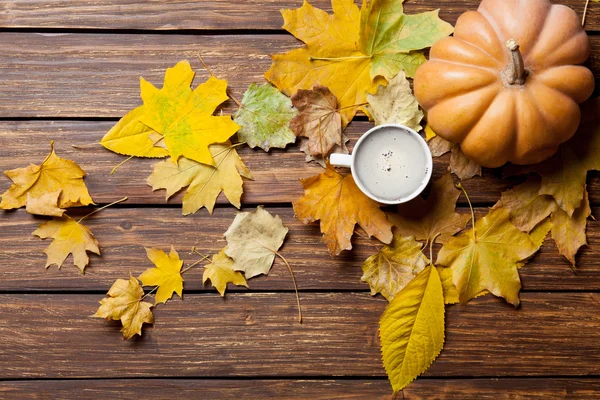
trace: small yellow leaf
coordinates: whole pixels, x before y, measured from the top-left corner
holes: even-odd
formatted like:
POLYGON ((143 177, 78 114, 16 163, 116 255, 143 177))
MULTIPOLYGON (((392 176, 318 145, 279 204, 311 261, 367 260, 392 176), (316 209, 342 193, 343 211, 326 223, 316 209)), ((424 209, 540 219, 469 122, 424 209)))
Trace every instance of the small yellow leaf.
POLYGON ((53 192, 48 192, 38 197, 33 197, 31 193, 27 193, 26 206, 26 212, 31 214, 51 216, 61 217, 66 210, 57 206, 62 189, 59 189, 53 192))
POLYGON ((203 283, 205 283, 208 279, 223 297, 227 286, 230 282, 236 285, 248 287, 246 280, 241 272, 236 271, 233 269, 234 263, 233 259, 232 259, 225 254, 225 249, 223 249, 217 254, 213 255, 211 264, 206 265, 203 275, 203 283))
POLYGON ((378 253, 368 258, 362 265, 363 275, 360 280, 369 284, 372 296, 380 292, 389 302, 419 273, 420 273, 429 262, 421 251, 423 245, 415 240, 413 236, 405 236, 395 233, 392 241, 389 245, 385 245, 378 253))
POLYGON ((51 143, 51 149, 50 153, 40 166, 32 164, 27 167, 7 171, 3 173, 14 182, 2 196, 0 208, 5 209, 12 209, 21 207, 27 204, 27 199, 35 200, 35 205, 29 205, 29 209, 52 216, 58 215, 57 208, 64 208, 94 204, 89 194, 83 178, 86 174, 74 161, 59 158, 54 151, 53 141, 51 143), (60 192, 57 199, 54 195, 56 191, 60 192))
POLYGON ((73 255, 74 263, 83 273, 89 261, 86 250, 100 255, 100 251, 98 247, 98 242, 87 227, 66 215, 61 218, 56 218, 50 221, 40 224, 38 228, 33 234, 43 239, 50 238, 55 239, 44 251, 47 255, 46 268, 55 263, 59 269, 70 253, 73 255))
POLYGON ((142 332, 142 324, 147 323, 153 324, 154 320, 151 308, 154 306, 150 303, 142 301, 144 293, 143 289, 138 280, 131 276, 129 280, 117 279, 108 292, 107 297, 99 301, 101 305, 93 316, 110 320, 120 320, 123 326, 121 330, 125 339, 128 339, 137 334, 141 336, 142 332))
POLYGON ((299 220, 306 224, 320 219, 321 231, 324 235, 323 239, 328 247, 330 254, 338 255, 344 250, 352 249, 351 240, 357 222, 369 236, 374 236, 384 243, 390 243, 392 239, 392 225, 388 220, 386 215, 379 209, 380 205, 365 195, 357 186, 350 174, 344 175, 337 172, 332 166, 328 164, 325 172, 300 181, 304 188, 304 195, 293 203, 294 212, 299 220))
POLYGON ((440 277, 436 268, 430 264, 414 278, 388 305, 380 320, 380 331, 381 349, 384 366, 395 394, 400 391, 421 374, 426 371, 442 350, 444 343, 444 299, 440 277))
POLYGON ((172 247, 169 255, 159 249, 150 248, 146 248, 147 255, 150 261, 156 265, 156 268, 150 268, 143 272, 138 278, 142 282, 144 286, 159 286, 155 298, 155 304, 165 303, 176 293, 182 298, 183 283, 184 281, 181 275, 181 268, 183 264, 173 246, 172 247))
POLYGON ((379 86, 375 95, 368 94, 367 99, 369 104, 367 108, 369 113, 376 125, 387 124, 400 124, 408 127, 418 132, 422 130, 420 123, 424 116, 413 93, 404 71, 400 71, 394 78, 390 80, 387 86, 379 86))
POLYGON ((436 134, 428 124, 427 124, 424 131, 425 133, 425 137, 427 142, 429 142, 429 141, 437 136, 436 134))
POLYGON ((272 266, 275 257, 287 234, 288 230, 283 224, 279 216, 273 216, 260 205, 254 212, 244 212, 237 214, 234 220, 224 235, 228 244, 224 251, 227 256, 231 257, 234 261, 233 269, 237 271, 244 271, 246 278, 251 278, 260 274, 268 274, 272 266))
POLYGON ((210 150, 215 161, 216 167, 207 165, 182 157, 177 164, 170 160, 161 161, 153 166, 153 171, 147 181, 148 185, 152 186, 153 190, 166 189, 166 200, 184 187, 189 186, 183 198, 183 215, 194 213, 204 206, 212 215, 213 207, 222 190, 230 203, 239 209, 243 182, 241 176, 252 180, 252 176, 235 149, 229 142, 220 144, 210 144, 210 150))

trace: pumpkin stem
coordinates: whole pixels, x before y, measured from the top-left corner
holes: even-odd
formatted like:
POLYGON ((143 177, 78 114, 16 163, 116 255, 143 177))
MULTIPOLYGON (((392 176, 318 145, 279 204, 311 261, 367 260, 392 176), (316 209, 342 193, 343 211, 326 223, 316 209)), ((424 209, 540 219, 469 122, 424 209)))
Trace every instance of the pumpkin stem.
POLYGON ((520 51, 519 46, 513 38, 507 41, 506 45, 509 50, 510 57, 510 61, 507 67, 503 73, 503 76, 507 84, 512 85, 523 85, 528 74, 528 71, 525 69, 523 59, 520 51))

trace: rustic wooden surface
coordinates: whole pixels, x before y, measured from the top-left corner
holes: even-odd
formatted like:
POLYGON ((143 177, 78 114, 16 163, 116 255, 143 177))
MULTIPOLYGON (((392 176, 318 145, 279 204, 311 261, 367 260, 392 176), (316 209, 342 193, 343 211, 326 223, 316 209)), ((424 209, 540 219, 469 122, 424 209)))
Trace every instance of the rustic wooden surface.
MULTIPOLYGON (((302 0, 97 0, 0 0, 0 170, 12 169, 43 160, 52 139, 60 156, 77 161, 89 174, 86 180, 96 202, 103 204, 127 195, 131 199, 86 221, 101 243, 102 257, 94 256, 84 276, 68 261, 62 269, 44 269, 46 243, 30 235, 41 220, 21 211, 1 213, 0 223, 0 398, 88 398, 327 399, 389 399, 391 391, 380 362, 377 323, 386 301, 370 295, 367 286, 360 281, 362 261, 376 250, 375 242, 355 237, 353 250, 332 259, 328 254, 316 224, 304 225, 295 219, 289 203, 303 193, 297 180, 319 173, 320 166, 307 163, 296 145, 269 153, 243 148, 239 152, 256 179, 244 183, 243 209, 262 204, 281 217, 291 231, 282 251, 295 269, 305 318, 303 325, 297 324, 294 292, 285 266, 277 261, 270 275, 250 281, 251 289, 232 287, 224 299, 201 281, 202 269, 186 272, 184 301, 177 299, 157 308, 155 324, 134 340, 121 341, 118 324, 89 318, 114 279, 138 274, 150 266, 142 246, 167 248, 173 243, 187 263, 199 258, 188 251, 194 246, 204 253, 214 253, 224 245, 222 235, 237 211, 220 199, 212 217, 204 210, 183 218, 180 208, 181 194, 166 202, 162 191, 152 192, 145 182, 154 160, 133 160, 109 176, 110 170, 124 159, 95 144, 122 114, 139 104, 139 75, 158 85, 166 68, 187 57, 197 69, 196 52, 200 52, 218 76, 229 80, 232 94, 240 98, 250 82, 261 82, 270 64, 269 54, 291 49, 301 44, 282 30, 279 9, 299 7, 302 0)), ((600 222, 589 221, 589 246, 580 252, 577 271, 572 271, 550 240, 522 271, 522 306, 517 310, 497 299, 485 296, 465 306, 448 306, 446 348, 430 370, 403 392, 404 399, 600 398, 600 222)), ((519 179, 499 180, 499 171, 484 170, 484 176, 464 183, 480 215, 519 179)), ((477 7, 477 0, 409 0, 405 9, 410 13, 441 8, 440 16, 453 24, 460 13, 477 7)), ((600 79, 600 5, 591 2, 586 24, 594 50, 588 64, 600 79)), ((600 174, 591 173, 587 182, 595 216, 600 215, 600 174)), ((352 142, 371 125, 361 116, 347 128, 352 142)), ((440 176, 448 165, 448 156, 435 161, 434 176, 440 176)), ((563 0, 581 14, 584 0, 563 0)), ((329 0, 313 0, 313 5, 330 10, 329 0)), ((223 105, 224 112, 236 110, 232 101, 223 105)), ((10 185, 7 179, 1 179, 0 193, 10 185)), ((463 198, 459 212, 468 212, 463 198)), ((199 69, 198 80, 206 78, 206 73, 199 69)), ((82 215, 90 209, 74 211, 73 215, 82 215)))

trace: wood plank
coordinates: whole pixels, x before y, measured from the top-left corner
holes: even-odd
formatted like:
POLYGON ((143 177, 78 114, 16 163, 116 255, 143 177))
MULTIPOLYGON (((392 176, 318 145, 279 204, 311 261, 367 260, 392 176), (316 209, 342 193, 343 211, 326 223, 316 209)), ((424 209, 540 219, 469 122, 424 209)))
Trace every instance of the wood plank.
MULTIPOLYGON (((84 398, 88 399, 125 398, 164 399, 167 394, 171 398, 196 398, 200 392, 203 397, 215 400, 226 399, 247 399, 330 400, 339 399, 350 400, 370 399, 389 400, 391 396, 391 387, 386 379, 316 380, 259 379, 254 380, 216 379, 112 379, 110 380, 54 380, 8 381, 0 382, 0 393, 4 399, 31 399, 84 398)), ((409 385, 399 397, 406 399, 459 398, 463 400, 495 400, 499 398, 540 398, 552 400, 575 399, 588 400, 592 398, 600 397, 600 383, 599 379, 581 378, 536 378, 532 379, 505 378, 501 379, 419 379, 409 385)))
MULTIPOLYGON (((184 59, 189 59, 199 71, 198 81, 206 79, 207 75, 195 57, 199 51, 218 77, 228 79, 234 95, 240 99, 250 82, 264 82, 263 75, 271 65, 269 54, 284 52, 302 46, 292 35, 169 35, 147 34, 89 34, 17 33, 5 32, 0 34, 0 118, 43 117, 77 117, 81 118, 102 117, 120 117, 139 104, 139 75, 160 86, 165 69, 184 59)), ((588 63, 596 75, 600 77, 600 36, 591 36, 593 52, 588 63)), ((235 109, 233 101, 224 104, 224 110, 230 112, 235 109)))
MULTIPOLYGON (((57 153, 63 158, 75 160, 88 174, 86 181, 95 202, 106 203, 125 196, 129 196, 129 204, 166 204, 164 190, 153 192, 145 182, 157 160, 138 158, 125 164, 114 174, 110 176, 110 171, 126 158, 95 145, 115 122, 59 121, 0 121, 0 170, 7 170, 26 166, 30 163, 41 163, 49 150, 49 141, 54 140, 57 153), (74 149, 71 144, 85 144, 84 149, 74 149)), ((293 202, 304 193, 298 180, 321 173, 323 169, 317 163, 306 163, 304 155, 297 144, 288 146, 286 150, 274 149, 267 153, 259 149, 252 150, 246 146, 237 149, 254 176, 254 181, 245 180, 243 203, 257 204, 293 202), (274 181, 278 187, 274 191, 274 181)), ((518 180, 500 179, 498 170, 486 170, 483 178, 478 178, 463 183, 473 202, 491 204, 498 200, 502 191, 514 185, 518 180)), ((364 121, 353 121, 346 130, 350 139, 348 147, 352 148, 357 139, 374 124, 364 121)), ((600 174, 590 174, 588 190, 593 204, 600 203, 600 174)), ((435 159, 434 180, 446 172, 449 160, 449 155, 435 159)), ((0 179, 0 193, 4 192, 11 183, 3 175, 0 179)), ((169 204, 180 204, 183 192, 169 200, 169 204)), ((226 203, 226 199, 221 195, 219 203, 226 203)))
MULTIPOLYGON (((1 0, 0 7, 4 11, 0 18, 0 28, 106 29, 180 30, 223 29, 231 30, 244 29, 274 30, 281 29, 282 21, 279 9, 301 7, 301 0, 246 0, 242 2, 232 2, 228 0, 197 1, 185 0, 158 1, 128 0, 103 0, 91 2, 85 2, 74 0, 1 0)), ((465 11, 477 9, 479 0, 410 0, 405 3, 405 12, 409 14, 417 13, 439 8, 441 18, 454 24, 458 16, 465 11)), ((592 4, 588 9, 586 29, 597 31, 600 27, 600 10, 592 4)), ((552 2, 568 5, 581 15, 585 2, 577 0, 556 0, 552 2)), ((331 0, 310 0, 312 5, 331 12, 331 0)))
MULTIPOLYGON (((156 309, 154 327, 147 328, 142 339, 122 341, 119 325, 90 317, 98 305, 99 295, 0 295, 0 341, 3 345, 3 355, 0 359, 0 379, 174 377, 226 377, 249 376, 256 377, 384 376, 378 341, 378 319, 386 304, 385 300, 372 298, 368 293, 303 293, 304 324, 297 323, 295 299, 288 293, 255 293, 251 294, 230 294, 224 299, 215 294, 186 295, 184 301, 175 300, 156 309)), ((426 375, 437 377, 564 376, 600 374, 600 315, 597 311, 600 299, 599 293, 567 294, 528 293, 523 295, 521 309, 517 310, 497 299, 483 297, 463 307, 448 307, 446 315, 447 324, 445 349, 426 375)))
MULTIPOLYGON (((161 209, 155 208, 125 209, 114 208, 105 210, 85 221, 100 242, 102 257, 90 255, 91 262, 83 276, 69 258, 60 271, 54 266, 44 270, 46 257, 43 250, 49 243, 31 235, 41 219, 30 216, 22 210, 4 214, 0 221, 0 279, 0 291, 94 291, 105 293, 115 279, 127 277, 130 273, 137 276, 153 265, 147 260, 144 246, 168 249, 172 243, 188 264, 200 258, 190 253, 192 246, 196 246, 201 253, 214 254, 227 244, 222 236, 233 219, 235 210, 231 208, 217 209, 212 217, 203 212, 183 218, 178 208, 161 209)), ((294 217, 291 208, 266 208, 281 217, 290 230, 281 252, 292 265, 300 290, 368 290, 368 286, 360 281, 362 262, 377 251, 379 242, 375 240, 371 242, 354 236, 354 249, 332 258, 321 240, 318 224, 304 225, 294 217)), ((589 237, 590 247, 583 249, 578 259, 579 266, 576 273, 572 272, 565 260, 560 257, 553 243, 548 239, 540 252, 521 272, 524 290, 562 290, 579 291, 600 289, 600 222, 590 220, 589 237)), ((248 285, 255 290, 293 290, 288 271, 280 260, 276 260, 271 273, 251 280, 248 285)), ((214 292, 211 286, 202 284, 202 268, 194 268, 185 273, 185 290, 214 292)), ((73 215, 82 215, 83 209, 73 215)), ((600 210, 595 208, 596 216, 600 210)))

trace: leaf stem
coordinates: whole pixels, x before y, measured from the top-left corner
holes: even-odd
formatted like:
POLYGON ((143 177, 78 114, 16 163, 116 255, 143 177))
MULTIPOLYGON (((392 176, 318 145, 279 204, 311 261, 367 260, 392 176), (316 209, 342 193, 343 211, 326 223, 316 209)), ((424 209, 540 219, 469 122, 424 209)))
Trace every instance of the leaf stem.
POLYGON ((77 145, 79 144, 71 144, 71 148, 72 147, 78 150, 85 150, 92 146, 102 145, 101 144, 100 142, 95 142, 93 143, 83 144, 77 145))
MULTIPOLYGON (((200 53, 201 52, 197 52, 197 57, 202 64, 203 66, 212 77, 216 77, 210 68, 203 59, 200 53)), ((241 109, 242 105, 229 91, 228 95, 241 109)))
POLYGON ((582 24, 582 28, 585 24, 585 23, 587 11, 589 4, 589 0, 586 0, 585 6, 583 11, 582 24))
POLYGON ((473 208, 469 197, 466 191, 462 185, 460 181, 459 183, 456 184, 456 187, 461 190, 464 194, 467 200, 470 209, 472 222, 473 238, 474 242, 477 242, 477 240, 475 228, 475 217, 473 208))
POLYGON ((356 104, 339 108, 335 111, 339 111, 350 108, 361 107, 369 104, 367 103, 369 102, 363 102, 365 103, 356 104))
POLYGON ((180 272, 180 274, 184 274, 186 272, 190 269, 204 261, 210 257, 209 255, 202 255, 194 250, 196 253, 201 255, 202 257, 202 258, 193 263, 189 266, 180 272))
POLYGON ((433 258, 433 245, 435 242, 436 238, 440 235, 441 235, 441 232, 438 232, 433 238, 430 243, 428 238, 429 246, 430 264, 433 265, 434 265, 433 258))
POLYGON ((142 296, 138 302, 140 302, 146 298, 148 296, 154 292, 160 287, 158 285, 156 286, 150 291, 142 296))
POLYGON ((338 61, 342 60, 359 59, 369 59, 373 57, 364 55, 362 56, 357 56, 337 57, 330 58, 328 57, 314 57, 310 56, 309 59, 311 61, 319 60, 328 61, 338 61))
POLYGON ((295 290, 297 303, 298 311, 298 317, 299 323, 302 323, 302 314, 300 302, 298 289, 294 275, 293 271, 290 265, 286 259, 279 253, 275 251, 274 250, 274 254, 281 258, 286 265, 290 273, 295 290))
POLYGON ((118 168, 119 168, 127 162, 131 160, 131 159, 135 157, 135 156, 131 155, 133 156, 129 156, 128 158, 121 162, 117 165, 111 170, 110 175, 114 174, 118 168))
POLYGON ((94 214, 113 205, 120 203, 127 200, 128 198, 127 196, 123 198, 119 200, 118 200, 94 210, 88 214, 80 218, 76 223, 78 224, 85 219, 94 214))

